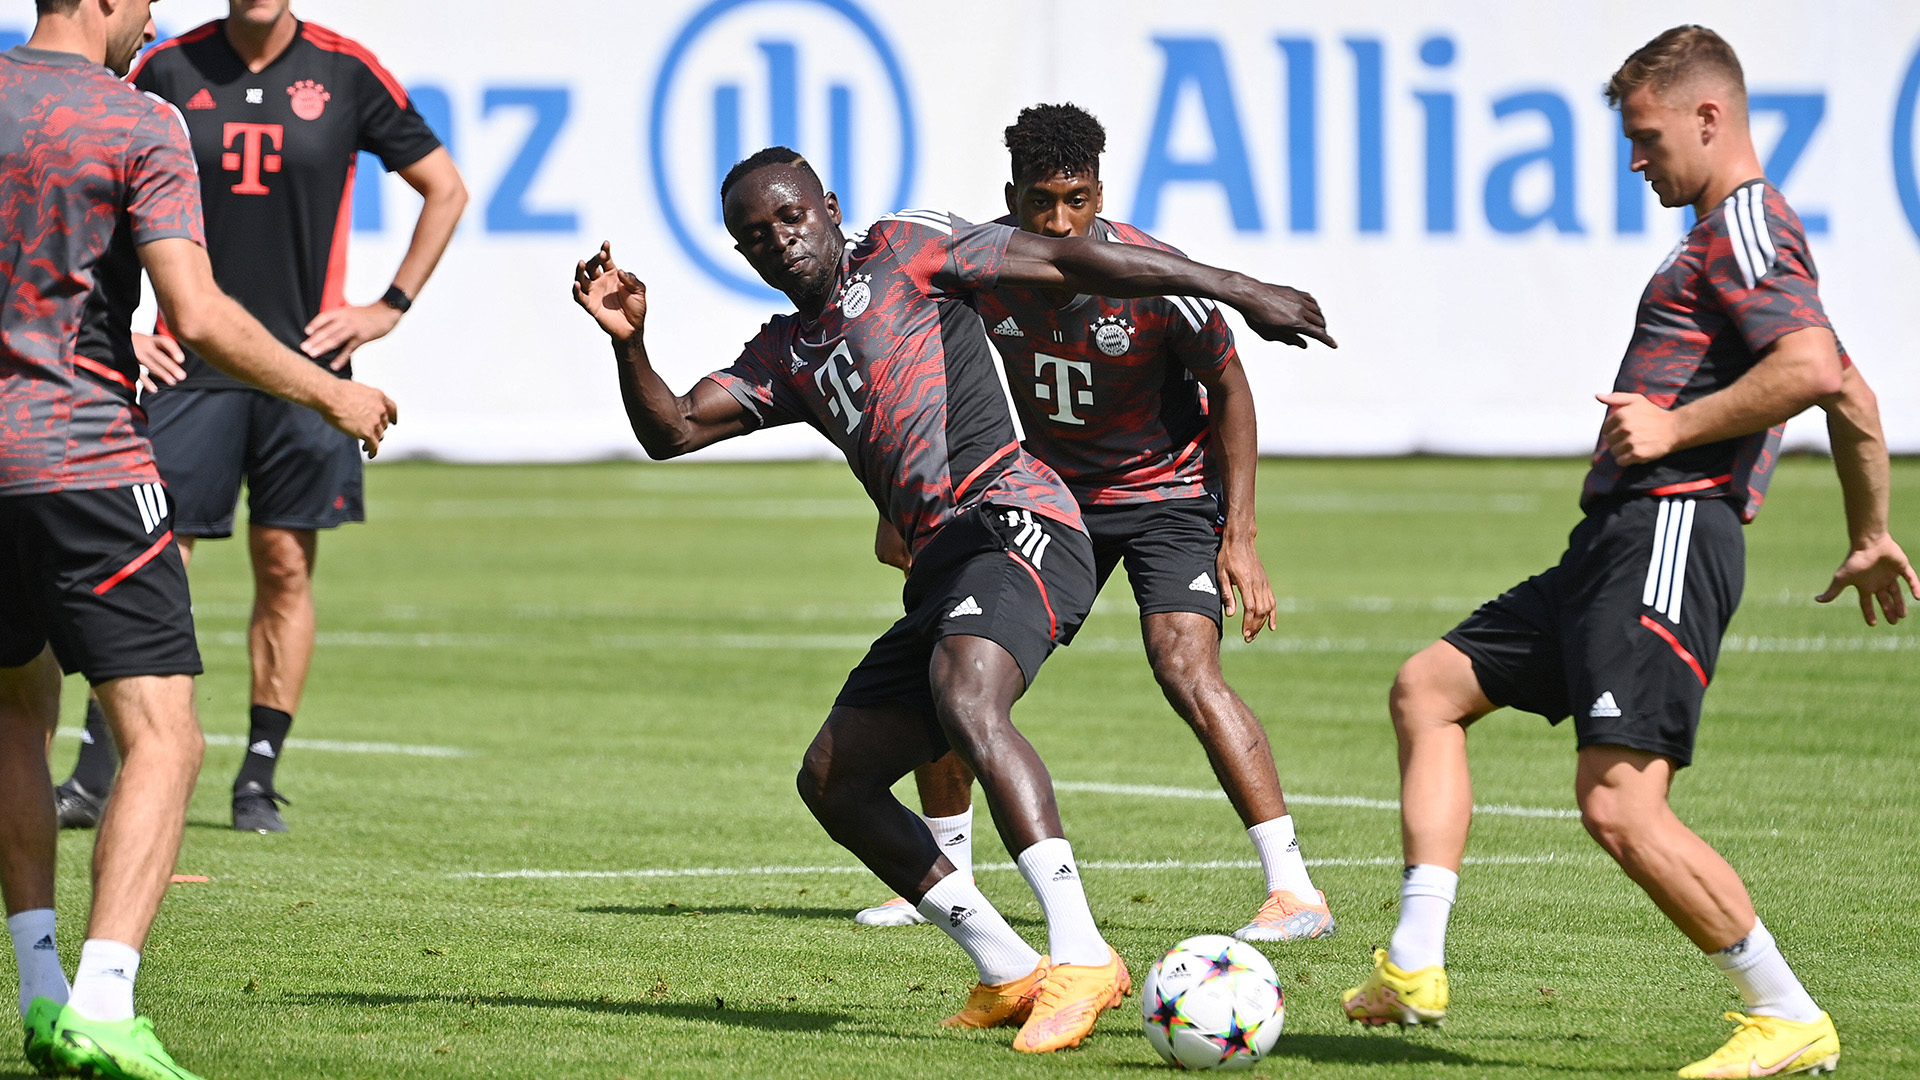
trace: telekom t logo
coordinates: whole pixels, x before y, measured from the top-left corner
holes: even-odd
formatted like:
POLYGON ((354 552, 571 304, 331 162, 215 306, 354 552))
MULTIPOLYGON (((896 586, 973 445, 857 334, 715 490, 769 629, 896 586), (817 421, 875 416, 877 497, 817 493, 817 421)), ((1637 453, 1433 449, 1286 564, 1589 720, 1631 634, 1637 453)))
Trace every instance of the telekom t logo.
POLYGON ((860 375, 854 368, 850 350, 843 340, 834 350, 822 366, 813 373, 816 386, 827 399, 828 409, 845 423, 845 434, 852 435, 857 429, 863 417, 852 395, 865 387, 860 375), (847 370, 843 375, 840 364, 844 359, 847 370))
POLYGON ((280 153, 263 153, 263 140, 270 140, 273 152, 283 150, 284 126, 279 124, 229 122, 224 125, 222 167, 225 171, 241 173, 240 182, 231 187, 234 194, 267 195, 271 190, 260 181, 260 173, 278 173, 283 165, 280 153), (239 150, 234 150, 238 138, 239 150))
POLYGON ((1091 387, 1092 364, 1036 353, 1034 376, 1039 379, 1034 388, 1036 398, 1042 401, 1053 400, 1057 410, 1048 418, 1056 422, 1074 425, 1085 425, 1087 421, 1073 412, 1073 405, 1093 406, 1094 397, 1091 387), (1074 375, 1078 375, 1087 388, 1075 390, 1072 384, 1074 375))

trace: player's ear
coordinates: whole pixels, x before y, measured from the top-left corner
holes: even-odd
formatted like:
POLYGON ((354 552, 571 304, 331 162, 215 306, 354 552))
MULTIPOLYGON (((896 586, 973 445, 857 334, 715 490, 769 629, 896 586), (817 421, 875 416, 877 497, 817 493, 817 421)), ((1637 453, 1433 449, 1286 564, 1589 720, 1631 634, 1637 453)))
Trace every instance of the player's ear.
POLYGON ((824 201, 830 220, 836 226, 842 225, 842 215, 836 194, 832 192, 827 192, 824 197, 824 201))
POLYGON ((1004 185, 1004 199, 1008 213, 1018 218, 1019 211, 1016 203, 1017 195, 1016 185, 1010 181, 1004 185))
POLYGON ((1096 215, 1103 213, 1104 209, 1103 203, 1104 195, 1104 182, 1096 179, 1093 203, 1093 208, 1096 215))

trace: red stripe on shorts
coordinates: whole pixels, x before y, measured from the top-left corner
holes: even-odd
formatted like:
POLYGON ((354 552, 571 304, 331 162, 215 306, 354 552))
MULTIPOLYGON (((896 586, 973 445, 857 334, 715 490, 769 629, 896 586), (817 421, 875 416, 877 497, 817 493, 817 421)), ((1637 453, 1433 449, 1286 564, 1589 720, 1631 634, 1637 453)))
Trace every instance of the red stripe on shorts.
POLYGON ((1657 497, 1661 497, 1703 490, 1727 483, 1733 478, 1729 474, 1718 477, 1678 483, 1651 489, 1648 494, 1657 497))
POLYGON ((1047 590, 1040 576, 1033 566, 1009 550, 1009 557, 1028 572, 1034 581, 1049 617, 1049 637, 1051 641, 1057 638, 1057 620, 1051 605, 1047 590))
POLYGON ((162 551, 174 538, 174 534, 170 529, 147 550, 138 556, 93 590, 98 595, 103 595, 143 567, 162 551))
POLYGON ((1641 624, 1654 632, 1668 643, 1676 654, 1688 665, 1704 687, 1708 685, 1708 678, 1701 664, 1678 640, 1672 632, 1658 622, 1643 614, 1640 618, 1641 624))

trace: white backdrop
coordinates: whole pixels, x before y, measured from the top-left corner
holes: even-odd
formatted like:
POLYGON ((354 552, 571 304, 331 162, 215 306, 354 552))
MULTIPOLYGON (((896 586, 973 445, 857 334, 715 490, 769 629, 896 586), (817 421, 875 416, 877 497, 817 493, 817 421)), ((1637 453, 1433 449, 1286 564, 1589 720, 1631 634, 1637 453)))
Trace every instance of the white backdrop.
MULTIPOLYGON (((571 265, 605 238, 651 286, 653 353, 676 388, 723 364, 783 300, 759 290, 717 226, 715 187, 722 164, 779 136, 813 158, 861 223, 904 202, 984 218, 999 214, 1007 161, 998 134, 1024 104, 1072 99, 1102 118, 1111 136, 1103 165, 1108 215, 1142 224, 1196 257, 1309 289, 1321 299, 1342 349, 1302 353, 1241 337, 1261 404, 1261 449, 1281 454, 1582 453, 1589 449, 1641 288, 1683 226, 1617 163, 1618 129, 1599 87, 1628 52, 1676 21, 1701 21, 1728 36, 1747 65, 1760 152, 1811 230, 1829 311, 1854 357, 1879 390, 1894 448, 1920 452, 1920 376, 1912 362, 1920 251, 1915 109, 1920 93, 1920 5, 1904 2, 1616 2, 1601 4, 1355 2, 1333 5, 1125 0, 977 0, 967 5, 849 0, 646 0, 582 8, 507 0, 296 0, 295 12, 363 41, 406 83, 454 150, 475 199, 446 260, 402 328, 355 359, 364 378, 391 391, 404 410, 390 450, 462 460, 562 460, 638 454, 621 413, 605 341, 567 298, 571 265)), ((358 201, 348 295, 364 303, 382 292, 402 252, 417 202, 398 180, 373 169, 358 201)), ((755 435, 708 453, 781 457, 829 450, 812 432, 792 429, 755 435)), ((225 11, 225 0, 171 0, 157 9, 164 30, 176 34, 225 11)), ((1799 446, 1825 440, 1816 416, 1789 430, 1799 446)), ((0 40, 26 29, 22 3, 0 18, 0 40)))

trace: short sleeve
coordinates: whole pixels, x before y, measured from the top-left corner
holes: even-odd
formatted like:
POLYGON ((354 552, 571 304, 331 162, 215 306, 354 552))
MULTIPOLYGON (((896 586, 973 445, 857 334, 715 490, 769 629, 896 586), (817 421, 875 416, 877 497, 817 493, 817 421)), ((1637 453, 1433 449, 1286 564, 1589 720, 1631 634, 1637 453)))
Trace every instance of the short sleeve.
POLYGON ((869 233, 888 247, 901 269, 928 295, 939 299, 964 297, 993 288, 1005 264, 1007 246, 1014 228, 998 222, 976 224, 942 211, 904 210, 877 221, 869 233))
POLYGON ((1738 189, 1723 205, 1722 219, 1708 251, 1705 291, 1715 299, 1756 356, 1788 333, 1812 327, 1832 329, 1819 297, 1817 274, 1800 225, 1783 199, 1765 185, 1755 183, 1738 189))
POLYGON ((356 148, 377 155, 388 172, 396 171, 417 163, 442 145, 399 82, 369 57, 363 59, 360 81, 360 124, 356 148))
POLYGON ((1166 339, 1170 351, 1187 369, 1201 376, 1217 375, 1238 357, 1232 332, 1214 300, 1193 297, 1170 296, 1163 298, 1174 309, 1166 339))
POLYGON ((146 95, 152 105, 134 130, 127 152, 128 210, 136 246, 167 238, 184 238, 205 246, 202 198, 197 170, 185 122, 173 106, 153 95, 146 95))
POLYGON ((805 410, 787 379, 786 346, 788 335, 782 320, 776 319, 765 325, 757 336, 748 342, 739 358, 730 366, 706 376, 735 398, 755 419, 755 428, 774 427, 807 420, 805 410))

